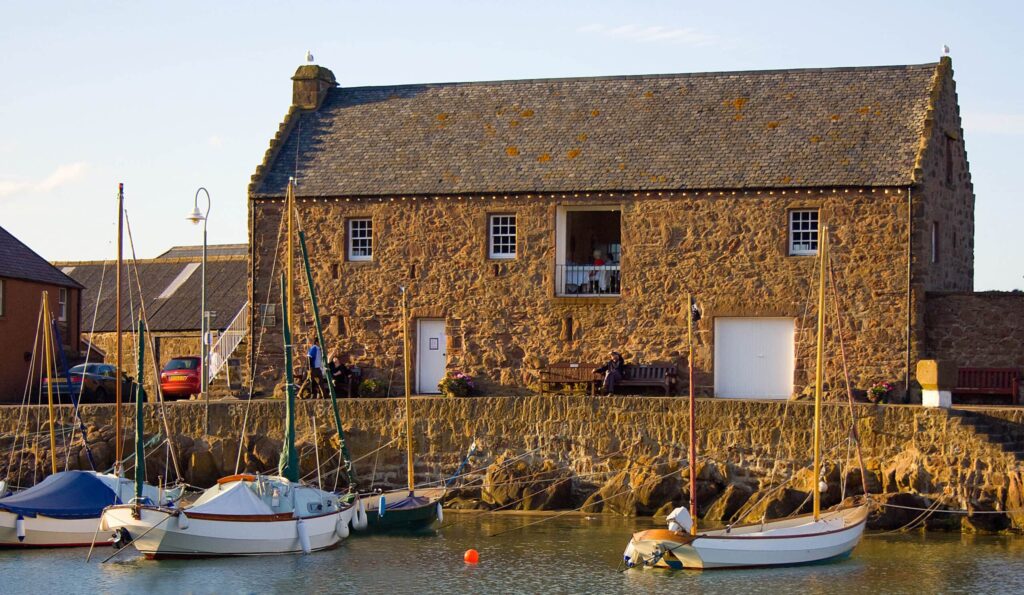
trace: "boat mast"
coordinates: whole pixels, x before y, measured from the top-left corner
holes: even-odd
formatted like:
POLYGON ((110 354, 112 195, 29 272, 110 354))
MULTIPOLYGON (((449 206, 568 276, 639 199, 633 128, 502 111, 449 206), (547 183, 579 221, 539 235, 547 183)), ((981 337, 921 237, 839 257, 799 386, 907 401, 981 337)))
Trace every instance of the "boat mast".
POLYGON ((123 450, 121 431, 122 377, 122 323, 121 314, 122 292, 122 281, 121 276, 123 264, 122 246, 123 240, 123 183, 119 183, 118 196, 118 218, 117 249, 115 327, 116 341, 115 404, 115 461, 114 474, 120 477, 122 469, 121 465, 123 450))
POLYGON ((815 381, 814 435, 813 439, 814 463, 812 483, 813 497, 813 517, 816 522, 820 517, 820 490, 818 485, 821 472, 820 448, 821 434, 822 375, 823 367, 823 355, 825 312, 825 284, 826 266, 828 258, 828 226, 824 226, 822 230, 820 247, 819 296, 817 326, 816 366, 815 381))
MULTIPOLYGON (((299 463, 295 447, 295 390, 293 374, 292 339, 288 317, 283 318, 283 336, 285 363, 286 387, 286 412, 284 444, 279 463, 279 475, 294 483, 299 481, 299 463)), ((286 294, 287 285, 284 278, 282 278, 281 297, 283 307, 288 308, 290 304, 290 296, 286 294)))
POLYGON ((145 469, 144 416, 143 404, 144 400, 144 391, 143 386, 145 354, 145 330, 143 318, 140 316, 138 323, 137 354, 137 372, 135 388, 135 412, 136 416, 135 455, 135 506, 132 513, 136 519, 140 518, 140 512, 144 491, 145 469))
POLYGON ((47 381, 47 386, 51 467, 52 473, 56 474, 58 470, 57 463, 55 429, 55 411, 53 397, 53 347, 51 334, 52 330, 52 323, 48 301, 48 292, 43 290, 42 295, 44 323, 43 333, 44 337, 44 343, 43 347, 47 381))
POLYGON ((689 466, 691 535, 697 535, 697 520, 696 445, 696 431, 695 426, 696 420, 693 351, 693 332, 694 302, 692 294, 688 294, 687 301, 687 328, 689 395, 689 466))
POLYGON ((411 403, 409 348, 407 313, 407 293, 406 288, 402 286, 402 320, 403 342, 404 375, 406 415, 407 453, 407 479, 410 496, 414 495, 414 471, 413 448, 413 429, 411 403))
POLYGON ((292 308, 291 306, 294 294, 294 257, 293 234, 294 192, 294 178, 289 178, 286 196, 287 222, 287 237, 286 248, 287 252, 286 261, 286 284, 287 304, 285 312, 283 313, 288 325, 289 329, 294 329, 292 317, 292 308))

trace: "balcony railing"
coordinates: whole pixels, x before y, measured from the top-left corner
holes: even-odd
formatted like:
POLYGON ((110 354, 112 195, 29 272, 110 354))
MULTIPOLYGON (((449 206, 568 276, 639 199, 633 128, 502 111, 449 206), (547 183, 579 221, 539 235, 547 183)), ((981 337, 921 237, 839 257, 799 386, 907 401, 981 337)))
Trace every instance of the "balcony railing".
POLYGON ((621 273, 619 264, 611 264, 609 265, 556 265, 555 275, 556 285, 556 296, 612 296, 619 295, 621 286, 621 273))

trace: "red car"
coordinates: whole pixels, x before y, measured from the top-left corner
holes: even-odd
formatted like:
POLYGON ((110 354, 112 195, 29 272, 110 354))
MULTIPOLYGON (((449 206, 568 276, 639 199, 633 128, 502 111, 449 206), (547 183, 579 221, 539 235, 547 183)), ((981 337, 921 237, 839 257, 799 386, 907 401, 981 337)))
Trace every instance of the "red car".
POLYGON ((201 381, 202 371, 201 358, 196 356, 175 357, 164 366, 160 376, 160 384, 163 395, 167 398, 172 400, 182 398, 187 398, 192 395, 201 393, 201 381))

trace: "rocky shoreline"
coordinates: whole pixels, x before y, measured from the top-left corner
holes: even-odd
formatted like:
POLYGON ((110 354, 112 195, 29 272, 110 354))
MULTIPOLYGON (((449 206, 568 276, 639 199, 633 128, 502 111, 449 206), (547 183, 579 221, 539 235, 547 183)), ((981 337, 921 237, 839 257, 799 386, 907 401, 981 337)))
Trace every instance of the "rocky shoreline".
MULTIPOLYGON (((639 397, 600 398, 551 396, 449 399, 431 396, 414 400, 418 483, 434 485, 453 474, 473 440, 480 446, 444 500, 447 507, 462 510, 573 511, 637 516, 661 515, 689 501, 689 471, 685 455, 686 399, 639 397)), ((1006 450, 1024 421, 1016 410, 986 412, 986 424, 998 424, 998 441, 979 429, 978 415, 900 406, 858 405, 855 410, 864 453, 868 491, 878 505, 868 522, 871 529, 892 530, 906 527, 945 531, 1021 533, 1024 529, 1024 471, 1015 454, 1006 450)), ((810 406, 800 403, 707 400, 699 403, 706 426, 700 431, 697 487, 700 515, 706 523, 757 521, 809 510, 809 490, 817 483, 808 468, 810 406)), ((268 472, 276 468, 280 451, 282 402, 270 400, 252 402, 212 403, 210 436, 205 436, 202 403, 176 403, 167 408, 184 481, 199 488, 211 485, 219 477, 237 472, 268 472)), ((397 487, 404 481, 402 402, 395 399, 357 399, 340 402, 360 489, 397 487)), ((46 476, 50 467, 45 410, 29 412, 28 426, 38 430, 27 445, 17 432, 17 408, 4 408, 0 417, 0 473, 12 485, 30 485, 46 476)), ((303 402, 299 408, 299 448, 303 476, 316 482, 319 459, 321 482, 332 487, 338 440, 324 402, 303 402)), ((845 406, 827 405, 827 424, 824 507, 862 494, 862 478, 840 427, 850 416, 845 406)), ((89 451, 96 469, 112 466, 115 441, 110 406, 86 406, 82 411, 89 451)), ((147 478, 174 478, 155 409, 146 408, 147 478)), ((85 447, 78 438, 70 447, 58 447, 60 468, 90 468, 85 447)), ((133 441, 126 435, 123 452, 133 453, 133 441)), ((63 410, 63 428, 71 426, 70 411, 63 410)))

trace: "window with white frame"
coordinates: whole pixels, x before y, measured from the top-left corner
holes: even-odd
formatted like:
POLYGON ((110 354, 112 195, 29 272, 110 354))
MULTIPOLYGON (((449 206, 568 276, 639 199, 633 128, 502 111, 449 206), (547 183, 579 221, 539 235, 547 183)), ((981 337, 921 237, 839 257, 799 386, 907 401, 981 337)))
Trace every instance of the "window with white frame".
POLYGON ((817 253, 819 236, 819 214, 817 210, 794 210, 789 212, 789 255, 812 255, 817 253))
POLYGON ((373 251, 372 238, 372 219, 350 219, 348 222, 348 259, 352 261, 367 261, 372 260, 373 251))
POLYGON ((58 297, 58 309, 59 315, 58 320, 63 321, 67 321, 68 303, 68 288, 59 288, 58 297))
POLYGON ((496 214, 490 215, 489 234, 489 257, 493 259, 511 259, 516 257, 516 214, 496 214))

